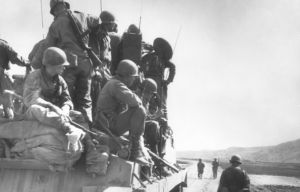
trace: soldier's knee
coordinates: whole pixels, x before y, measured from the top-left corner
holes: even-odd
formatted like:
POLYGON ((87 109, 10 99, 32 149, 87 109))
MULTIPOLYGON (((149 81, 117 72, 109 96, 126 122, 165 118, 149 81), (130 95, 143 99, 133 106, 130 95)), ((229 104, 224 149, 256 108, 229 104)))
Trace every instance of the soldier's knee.
POLYGON ((142 106, 141 105, 133 108, 132 108, 134 111, 135 116, 139 116, 140 117, 145 118, 147 113, 146 114, 146 109, 142 106))

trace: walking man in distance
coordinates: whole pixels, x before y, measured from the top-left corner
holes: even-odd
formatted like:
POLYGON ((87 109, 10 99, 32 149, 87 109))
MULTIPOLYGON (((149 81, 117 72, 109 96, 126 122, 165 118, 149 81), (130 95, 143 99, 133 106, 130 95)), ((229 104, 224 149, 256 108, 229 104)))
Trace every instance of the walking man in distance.
POLYGON ((202 176, 204 171, 204 167, 205 167, 204 163, 202 163, 202 159, 200 158, 199 157, 199 161, 197 165, 198 171, 198 178, 202 179, 202 176))
POLYGON ((219 160, 218 162, 217 158, 214 158, 214 161, 212 163, 213 177, 215 180, 217 177, 217 173, 219 165, 219 160))

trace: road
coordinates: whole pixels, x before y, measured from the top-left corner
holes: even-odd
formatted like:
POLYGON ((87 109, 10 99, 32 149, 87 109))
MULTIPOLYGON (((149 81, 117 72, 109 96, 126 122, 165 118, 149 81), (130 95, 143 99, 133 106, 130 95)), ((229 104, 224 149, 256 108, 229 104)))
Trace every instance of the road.
POLYGON ((212 167, 211 163, 208 163, 204 162, 205 166, 205 167, 202 180, 198 179, 197 164, 195 164, 191 166, 186 169, 188 174, 188 187, 183 190, 185 192, 216 192, 218 187, 219 181, 220 178, 219 178, 222 171, 220 167, 219 168, 218 173, 218 177, 215 179, 213 179, 212 174, 212 167))

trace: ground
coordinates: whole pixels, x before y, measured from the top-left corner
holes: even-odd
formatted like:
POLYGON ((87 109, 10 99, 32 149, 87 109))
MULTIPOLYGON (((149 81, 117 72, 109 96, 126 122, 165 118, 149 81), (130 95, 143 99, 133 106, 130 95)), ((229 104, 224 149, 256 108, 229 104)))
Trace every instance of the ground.
MULTIPOLYGON (((254 192, 300 192, 300 180, 299 178, 279 176, 257 175, 249 175, 251 183, 251 191, 254 192)), ((188 179, 188 188, 184 188, 183 192, 217 192, 220 176, 223 170, 222 168, 218 168, 218 175, 217 179, 213 179, 212 174, 212 169, 211 162, 204 162, 205 167, 202 180, 199 179, 197 175, 197 167, 196 163, 192 164, 191 166, 187 167, 188 179)))

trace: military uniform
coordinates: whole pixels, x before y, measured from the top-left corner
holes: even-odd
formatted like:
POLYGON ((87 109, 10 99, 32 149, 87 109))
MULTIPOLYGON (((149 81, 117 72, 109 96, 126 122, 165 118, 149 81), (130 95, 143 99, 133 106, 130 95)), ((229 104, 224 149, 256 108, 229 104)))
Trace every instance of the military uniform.
POLYGON ((110 55, 111 50, 110 41, 111 41, 107 31, 100 25, 99 26, 99 27, 94 28, 91 32, 89 41, 89 45, 90 45, 93 51, 98 57, 102 62, 105 67, 110 68, 110 62, 111 58, 110 55))
POLYGON ((130 130, 131 134, 137 136, 141 136, 144 132, 144 122, 146 117, 145 110, 142 106, 140 98, 130 90, 129 91, 128 87, 119 80, 118 76, 116 76, 109 80, 100 93, 97 103, 97 113, 103 114, 109 121, 109 126, 114 134, 119 136, 130 130), (137 113, 138 115, 140 117, 138 121, 132 123, 131 118, 133 113, 137 113), (137 111, 142 111, 138 114, 137 111))
POLYGON ((0 104, 2 104, 5 113, 5 117, 8 118, 13 118, 13 114, 11 110, 10 113, 8 110, 12 108, 12 103, 10 102, 9 95, 3 94, 4 89, 5 90, 11 90, 13 89, 11 80, 10 79, 8 75, 4 73, 5 70, 9 70, 10 68, 10 62, 19 66, 23 67, 30 66, 30 62, 26 60, 17 54, 7 42, 1 39, 0 40, 0 86, 0 104))
MULTIPOLYGON (((90 94, 91 90, 91 80, 93 72, 93 67, 91 62, 88 56, 86 51, 81 48, 79 43, 70 23, 68 16, 67 9, 58 13, 55 17, 53 22, 50 27, 46 38, 40 47, 40 48, 33 59, 32 66, 37 69, 41 67, 41 62, 44 51, 49 47, 54 46, 62 49, 66 53, 70 66, 68 66, 62 75, 66 82, 68 86, 69 92, 74 104, 74 108, 82 113, 86 121, 91 125, 92 119, 92 106, 90 94)), ((99 24, 99 18, 90 16, 79 12, 75 12, 77 13, 73 13, 74 17, 78 20, 78 25, 82 32, 93 27, 99 24)), ((88 35, 86 41, 88 44, 88 35)))
POLYGON ((215 161, 212 162, 212 166, 213 176, 215 178, 217 178, 217 172, 219 164, 219 162, 215 160, 215 161))
POLYGON ((120 136, 129 131, 130 140, 131 148, 131 154, 130 159, 142 165, 146 165, 153 164, 151 160, 148 153, 144 147, 143 136, 145 129, 146 111, 142 104, 140 98, 127 87, 131 83, 126 81, 121 77, 128 78, 132 78, 133 76, 137 76, 137 67, 132 61, 128 60, 123 60, 118 67, 117 71, 117 75, 108 81, 100 93, 97 103, 97 120, 96 122, 97 128, 101 129, 102 126, 108 127, 115 135, 120 136), (126 82, 126 84, 122 82, 126 82))
MULTIPOLYGON (((61 76, 57 75, 53 77, 46 73, 45 66, 42 67, 42 68, 33 72, 29 74, 25 81, 24 90, 23 96, 25 105, 29 108, 24 115, 24 120, 37 120, 45 124, 62 130, 67 131, 65 126, 68 121, 62 116, 53 111, 50 111, 48 107, 44 103, 49 102, 60 108, 67 106, 71 109, 70 113, 70 117, 78 122, 84 122, 84 119, 80 113, 72 110, 73 106, 68 90, 67 84, 61 76)), ((83 140, 83 143, 87 152, 86 155, 86 164, 92 166, 98 162, 99 162, 103 155, 97 151, 88 132, 86 135, 83 140)), ((88 168, 87 171, 90 172, 94 172, 88 168)), ((83 150, 81 147, 76 150, 83 150)))
POLYGON ((46 73, 44 65, 42 68, 33 72, 29 74, 25 81, 23 97, 24 98, 24 102, 28 109, 25 115, 27 120, 37 120, 43 123, 60 129, 65 122, 65 119, 61 116, 45 107, 43 107, 47 101, 61 108, 67 104, 73 110, 73 105, 71 101, 71 98, 68 91, 67 84, 61 76, 54 76, 53 78, 46 73))
POLYGON ((166 105, 167 99, 167 90, 168 88, 166 83, 164 81, 162 84, 162 76, 164 73, 166 68, 169 68, 169 75, 166 81, 171 82, 173 82, 175 76, 176 68, 174 64, 168 61, 161 60, 155 52, 153 52, 143 56, 142 61, 142 66, 141 66, 143 73, 144 71, 145 78, 150 78, 154 80, 157 84, 158 90, 158 95, 162 101, 162 106, 158 106, 163 109, 167 109, 166 105))
POLYGON ((225 187, 228 189, 228 192, 238 192, 243 191, 243 188, 245 191, 249 191, 250 180, 246 172, 242 168, 238 167, 230 167, 226 169, 225 169, 222 174, 221 176, 219 190, 218 188, 218 192, 222 192, 222 188, 225 187))
POLYGON ((198 173, 198 177, 202 179, 202 175, 204 171, 204 167, 205 167, 204 163, 200 162, 197 163, 198 173))

